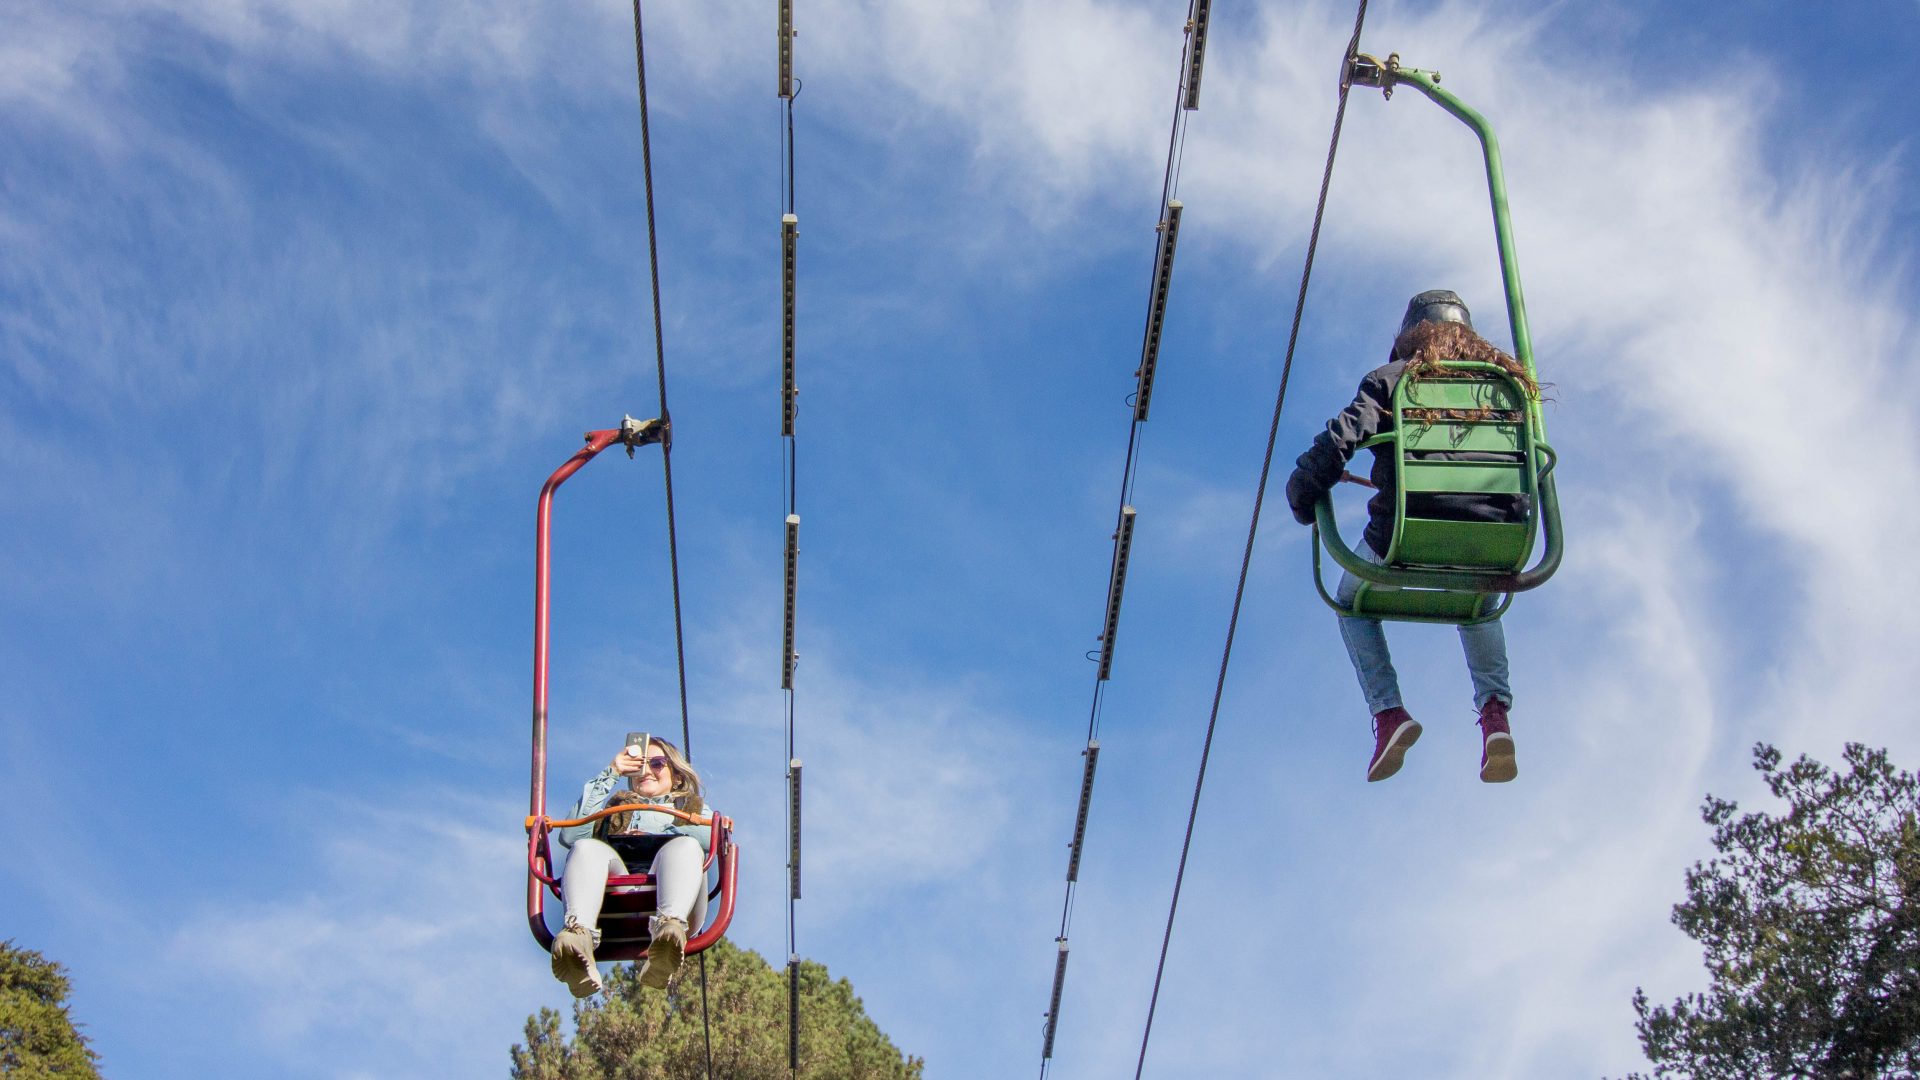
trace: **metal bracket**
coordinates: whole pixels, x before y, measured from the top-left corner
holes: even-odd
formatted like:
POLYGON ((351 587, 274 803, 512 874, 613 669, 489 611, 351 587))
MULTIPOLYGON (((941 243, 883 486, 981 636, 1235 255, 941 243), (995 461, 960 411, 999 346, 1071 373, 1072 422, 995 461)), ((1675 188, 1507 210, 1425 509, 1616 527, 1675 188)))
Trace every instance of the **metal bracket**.
POLYGON ((625 415, 619 429, 620 434, 619 441, 626 446, 628 454, 631 460, 637 447, 658 443, 668 448, 671 444, 671 423, 665 418, 638 420, 625 415))
MULTIPOLYGON (((1400 80, 1401 64, 1398 53, 1393 53, 1383 62, 1368 54, 1358 53, 1350 58, 1343 74, 1343 86, 1359 85, 1382 89, 1384 99, 1391 99, 1394 88, 1400 80)), ((1431 76, 1437 84, 1440 80, 1439 72, 1431 72, 1431 76)))

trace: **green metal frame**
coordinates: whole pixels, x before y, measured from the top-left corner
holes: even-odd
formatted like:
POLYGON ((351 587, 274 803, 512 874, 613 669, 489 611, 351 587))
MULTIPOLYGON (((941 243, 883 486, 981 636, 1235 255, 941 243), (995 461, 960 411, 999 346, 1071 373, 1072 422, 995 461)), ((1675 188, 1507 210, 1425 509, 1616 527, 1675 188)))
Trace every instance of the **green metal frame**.
POLYGON ((1556 458, 1551 448, 1535 439, 1524 406, 1528 398, 1521 383, 1490 363, 1455 362, 1441 375, 1401 382, 1394 391, 1394 428, 1364 442, 1359 449, 1385 448, 1393 455, 1396 481, 1395 523, 1383 567, 1352 553, 1339 536, 1328 497, 1317 510, 1313 564, 1316 588, 1328 603, 1343 614, 1401 620, 1458 623, 1488 621, 1504 613, 1514 593, 1537 585, 1545 577, 1521 572, 1532 552, 1542 516, 1551 521, 1550 536, 1559 535, 1557 504, 1541 506, 1556 458), (1408 516, 1406 505, 1409 493, 1507 493, 1528 499, 1528 519, 1515 523, 1447 520, 1408 516), (1364 581, 1350 606, 1338 604, 1328 591, 1320 557, 1321 536, 1337 561, 1364 581), (1407 415, 1412 408, 1457 411, 1461 418, 1426 420, 1407 415), (1490 456, 1482 460, 1441 459, 1430 455, 1465 452, 1490 456))
MULTIPOLYGON (((1439 377, 1395 389, 1395 430, 1370 439, 1361 448, 1394 443, 1398 486, 1394 538, 1383 567, 1360 557, 1340 539, 1329 493, 1317 504, 1312 557, 1316 587, 1325 602, 1342 614, 1396 620, 1462 624, 1492 620, 1504 612, 1516 593, 1540 586, 1558 569, 1563 552, 1560 516, 1552 473, 1555 456, 1548 444, 1540 400, 1491 365, 1461 363, 1448 366, 1471 374, 1471 383, 1439 377), (1509 424, 1523 468, 1496 463, 1484 476, 1475 476, 1477 463, 1425 462, 1415 457, 1432 428, 1459 423, 1443 420, 1412 430, 1400 415, 1408 393, 1471 384, 1508 387, 1508 403, 1521 405, 1525 423, 1509 424), (1430 490, 1416 475, 1433 465, 1459 471, 1470 485, 1503 471, 1517 474, 1520 492, 1531 497, 1524 541, 1515 546, 1509 534, 1492 541, 1476 530, 1520 528, 1492 523, 1434 521, 1415 528, 1430 535, 1408 544, 1405 499, 1411 480, 1430 490), (1323 582, 1321 544, 1337 563, 1364 583, 1352 607, 1337 604, 1323 582), (1522 571, 1538 529, 1546 545, 1538 564, 1522 571)), ((1509 218, 1506 190, 1497 139, 1484 117, 1439 86, 1439 73, 1399 67, 1397 54, 1384 63, 1362 54, 1351 62, 1346 76, 1351 83, 1379 87, 1389 98, 1395 85, 1409 83, 1475 131, 1482 146, 1515 355, 1537 386, 1538 382, 1509 218)), ((1413 402, 1443 408, 1455 407, 1445 402, 1413 402)), ((1471 400, 1460 403, 1468 408, 1491 403, 1471 400)), ((1425 449, 1461 449, 1458 445, 1425 449)))

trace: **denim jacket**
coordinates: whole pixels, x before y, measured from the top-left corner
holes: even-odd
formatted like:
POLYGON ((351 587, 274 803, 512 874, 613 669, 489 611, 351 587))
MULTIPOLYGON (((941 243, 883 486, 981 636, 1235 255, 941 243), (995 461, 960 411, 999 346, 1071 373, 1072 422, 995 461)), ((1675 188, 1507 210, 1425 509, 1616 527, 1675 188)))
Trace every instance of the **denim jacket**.
MULTIPOLYGON (((688 835, 697 840, 704 852, 711 848, 711 827, 706 825, 694 825, 669 814, 636 809, 628 825, 628 831, 670 835, 688 835)), ((595 813, 605 808, 621 778, 611 766, 587 781, 568 818, 579 818, 595 813)), ((557 830, 555 834, 563 846, 570 848, 577 840, 591 836, 596 822, 557 830)), ((667 798, 643 797, 645 802, 655 805, 671 805, 667 798)))

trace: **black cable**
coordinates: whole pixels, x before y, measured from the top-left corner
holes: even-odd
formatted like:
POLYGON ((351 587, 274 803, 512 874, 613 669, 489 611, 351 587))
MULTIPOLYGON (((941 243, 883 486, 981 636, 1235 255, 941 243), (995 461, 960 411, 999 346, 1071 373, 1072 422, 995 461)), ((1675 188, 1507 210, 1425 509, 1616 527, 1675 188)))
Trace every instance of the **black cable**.
POLYGON ((707 957, 703 950, 698 956, 700 968, 701 992, 701 1012, 705 1071, 710 1080, 712 1075, 712 1052, 711 1027, 708 1010, 707 973, 707 957))
MULTIPOLYGON (((682 754, 692 758, 681 595, 677 556, 677 539, 671 466, 671 423, 668 405, 655 204, 650 149, 650 129, 644 49, 642 1, 634 0, 632 6, 642 144, 652 306, 661 422, 667 425, 668 436, 661 442, 668 536, 679 696, 682 720, 682 754)), ((711 1036, 707 1002, 707 973, 704 954, 700 961, 702 1021, 706 1076, 712 1080, 711 1036)))
POLYGON ((1368 0, 1359 0, 1353 33, 1346 50, 1331 141, 1323 173, 1270 428, 1255 498, 1245 547, 1188 820, 1136 1068, 1135 1080, 1142 1074, 1169 945, 1221 703, 1230 656, 1250 568, 1264 495, 1269 476, 1306 298, 1350 87, 1345 73, 1357 51, 1368 0))
MULTIPOLYGON (((1182 94, 1191 57, 1191 33, 1195 11, 1191 0, 1187 25, 1189 33, 1182 40, 1160 199, 1156 214, 1160 229, 1166 229, 1169 202, 1177 186, 1178 162, 1183 155, 1186 112, 1182 107, 1182 94)), ((1144 437, 1143 420, 1134 409, 1128 408, 1131 419, 1116 513, 1123 516, 1133 496, 1144 437)), ((1096 673, 1088 726, 1088 746, 1092 746, 1098 735, 1104 700, 1104 679, 1096 673)), ((1067 939, 1077 892, 1077 881, 1068 879, 1064 892, 1059 936, 1054 940, 1063 946, 1067 939)), ((1050 1067, 1052 1036, 1057 1030, 1057 1017, 1049 1013, 1044 1029, 1047 1048, 1043 1052, 1039 1075, 1044 1080, 1050 1067)), ((1156 251, 1156 267, 1150 278, 1150 293, 1147 335, 1152 335, 1152 282, 1160 273, 1156 251)), ((1063 959, 1056 971, 1056 989, 1064 977, 1065 963, 1063 959)), ((1147 343, 1143 340, 1143 358, 1147 343)))
MULTIPOLYGON (((782 656, 785 692, 785 706, 790 864, 787 903, 787 921, 789 1016, 789 1076, 799 1076, 799 977, 797 943, 797 897, 799 878, 800 825, 794 764, 797 750, 796 723, 796 693, 791 676, 794 657, 782 656)), ((782 161, 785 200, 784 215, 797 216, 796 143, 794 127, 794 103, 804 84, 799 78, 792 78, 790 93, 783 95, 782 161)), ((797 405, 790 396, 781 405, 793 422, 783 422, 783 478, 787 521, 797 517, 797 405)), ((797 574, 797 565, 790 563, 790 573, 797 574)), ((797 292, 797 268, 792 288, 797 292)), ((790 553, 790 558, 797 560, 797 553, 790 553)))
POLYGON ((796 78, 793 95, 785 99, 786 133, 786 164, 787 198, 786 212, 791 213, 795 212, 796 203, 795 186, 795 161, 793 111, 794 102, 804 86, 803 81, 796 78))
POLYGON ((692 758, 681 599, 677 561, 677 543, 670 457, 671 445, 671 423, 668 405, 655 204, 650 149, 650 130, 643 36, 642 1, 633 0, 634 34, 641 128, 653 322, 661 420, 668 425, 669 435, 661 444, 664 473, 679 690, 682 719, 682 752, 692 758))

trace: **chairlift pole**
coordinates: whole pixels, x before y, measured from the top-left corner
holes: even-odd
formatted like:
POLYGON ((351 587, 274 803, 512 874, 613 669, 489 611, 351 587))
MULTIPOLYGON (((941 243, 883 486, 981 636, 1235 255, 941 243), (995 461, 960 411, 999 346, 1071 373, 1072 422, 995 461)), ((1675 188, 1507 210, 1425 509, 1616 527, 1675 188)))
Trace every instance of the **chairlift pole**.
MULTIPOLYGON (((1512 233, 1502 159, 1497 138, 1485 117, 1440 85, 1441 77, 1439 72, 1401 67, 1397 52, 1383 62, 1364 54, 1354 57, 1348 68, 1349 80, 1354 84, 1380 88, 1389 99, 1396 84, 1410 84, 1474 131, 1482 146, 1493 219, 1515 355, 1537 386, 1538 380, 1512 233)), ((1544 442, 1547 434, 1538 399, 1529 402, 1530 419, 1539 438, 1544 442)))

